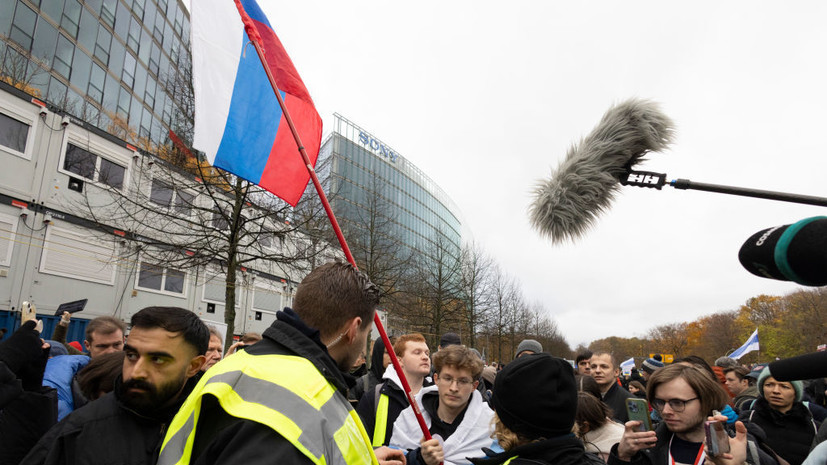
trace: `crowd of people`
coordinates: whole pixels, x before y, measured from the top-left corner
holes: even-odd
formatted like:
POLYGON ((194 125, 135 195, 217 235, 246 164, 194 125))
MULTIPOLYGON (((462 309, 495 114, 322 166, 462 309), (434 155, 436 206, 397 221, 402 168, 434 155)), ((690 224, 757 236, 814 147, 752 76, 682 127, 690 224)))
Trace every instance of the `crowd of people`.
POLYGON ((50 339, 43 339, 34 315, 23 315, 22 325, 0 342, 0 464, 100 464, 351 463, 417 464, 700 465, 707 460, 715 465, 823 465, 827 463, 825 379, 784 381, 775 378, 768 365, 743 366, 731 358, 721 357, 711 366, 700 357, 688 356, 669 364, 648 357, 628 376, 622 376, 612 352, 580 352, 572 363, 544 352, 538 340, 521 340, 512 362, 486 364, 479 352, 462 344, 458 334, 444 333, 433 353, 423 335, 415 333, 398 336, 388 346, 376 340, 366 364, 363 353, 380 295, 366 275, 346 263, 332 262, 313 270, 297 288, 292 308, 285 308, 263 334, 247 334, 223 354, 223 335, 184 308, 148 306, 132 316, 128 326, 114 317, 99 317, 88 323, 83 344, 64 341, 72 315, 65 314, 50 339), (406 383, 415 402, 410 406, 406 383))

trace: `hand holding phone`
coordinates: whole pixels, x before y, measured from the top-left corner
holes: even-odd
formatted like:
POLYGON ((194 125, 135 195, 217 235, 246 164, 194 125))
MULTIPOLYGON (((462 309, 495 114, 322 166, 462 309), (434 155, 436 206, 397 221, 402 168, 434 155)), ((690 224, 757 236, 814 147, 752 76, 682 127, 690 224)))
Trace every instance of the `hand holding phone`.
POLYGON ((723 421, 714 420, 710 420, 704 422, 707 449, 709 454, 714 457, 717 457, 730 452, 730 447, 729 436, 726 432, 723 421))
POLYGON ((36 323, 35 330, 42 333, 43 325, 42 321, 36 319, 36 310, 35 305, 27 301, 24 301, 21 306, 21 325, 26 323, 27 321, 34 320, 36 323))
POLYGON ((648 403, 645 399, 637 398, 626 398, 626 408, 629 420, 632 421, 639 421, 641 426, 637 427, 637 431, 641 432, 652 431, 652 426, 649 414, 649 408, 648 403))

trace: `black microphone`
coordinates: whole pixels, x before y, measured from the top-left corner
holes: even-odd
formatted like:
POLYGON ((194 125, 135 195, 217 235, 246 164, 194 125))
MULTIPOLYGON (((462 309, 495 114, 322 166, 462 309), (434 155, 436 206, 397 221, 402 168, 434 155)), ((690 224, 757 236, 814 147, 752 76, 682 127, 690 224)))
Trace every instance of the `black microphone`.
POLYGON ((816 352, 771 362, 769 365, 769 369, 773 377, 777 380, 782 381, 803 380, 817 378, 827 377, 827 352, 816 352))
POLYGON ((792 281, 805 286, 827 286, 827 217, 820 216, 801 220, 793 224, 769 228, 755 233, 744 243, 739 252, 738 257, 742 265, 751 273, 758 276, 785 281, 792 281))
POLYGON ((620 188, 620 182, 628 177, 630 169, 648 153, 666 149, 672 141, 674 132, 673 123, 653 102, 639 99, 630 99, 609 109, 591 133, 569 149, 566 156, 549 179, 541 180, 535 189, 535 198, 529 208, 530 221, 535 229, 555 243, 581 236, 591 227, 599 214, 608 209, 615 194, 620 188))

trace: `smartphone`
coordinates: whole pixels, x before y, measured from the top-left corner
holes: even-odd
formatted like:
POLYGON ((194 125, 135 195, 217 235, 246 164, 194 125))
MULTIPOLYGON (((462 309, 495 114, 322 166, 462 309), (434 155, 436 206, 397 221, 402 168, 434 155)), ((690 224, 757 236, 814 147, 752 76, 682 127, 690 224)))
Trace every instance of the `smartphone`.
POLYGON ((60 304, 57 309, 55 315, 60 317, 65 312, 74 313, 82 311, 87 303, 89 299, 84 299, 60 304))
POLYGON ((21 324, 27 321, 36 319, 36 310, 35 305, 25 300, 21 305, 21 324))
POLYGON ((714 457, 730 452, 729 436, 726 431, 723 422, 715 420, 717 421, 705 421, 704 425, 706 438, 706 442, 709 453, 714 457))
POLYGON ((626 398, 626 409, 630 421, 639 421, 640 425, 636 430, 640 432, 651 431, 652 427, 651 418, 650 420, 648 403, 645 399, 639 398, 626 398))

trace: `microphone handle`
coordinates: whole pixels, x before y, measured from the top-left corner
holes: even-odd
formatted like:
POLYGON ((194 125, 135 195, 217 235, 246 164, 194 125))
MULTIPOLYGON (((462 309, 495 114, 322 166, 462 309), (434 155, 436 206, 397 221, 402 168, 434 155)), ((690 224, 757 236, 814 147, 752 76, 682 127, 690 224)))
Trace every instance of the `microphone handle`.
POLYGON ((695 182, 685 179, 677 179, 669 182, 669 185, 675 188, 684 190, 689 189, 758 198, 803 204, 827 207, 827 198, 788 193, 737 187, 695 182))

